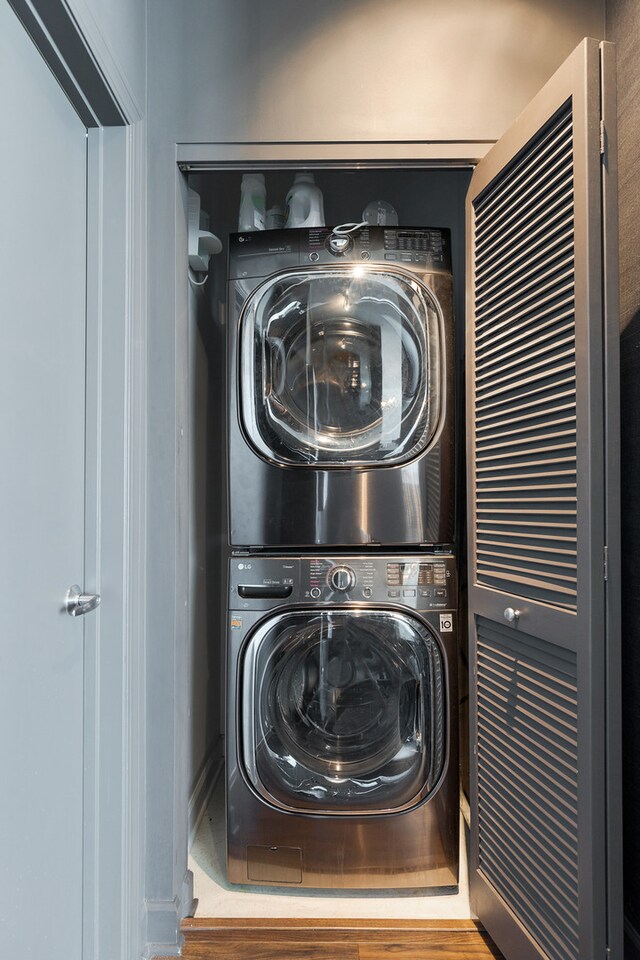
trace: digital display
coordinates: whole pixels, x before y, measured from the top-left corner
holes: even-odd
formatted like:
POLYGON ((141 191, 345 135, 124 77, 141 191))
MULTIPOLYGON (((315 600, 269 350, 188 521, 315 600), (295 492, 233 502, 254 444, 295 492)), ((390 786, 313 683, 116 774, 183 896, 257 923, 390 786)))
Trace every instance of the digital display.
POLYGON ((445 583, 445 564, 414 561, 406 562, 388 563, 387 568, 387 581, 390 586, 424 586, 445 583))

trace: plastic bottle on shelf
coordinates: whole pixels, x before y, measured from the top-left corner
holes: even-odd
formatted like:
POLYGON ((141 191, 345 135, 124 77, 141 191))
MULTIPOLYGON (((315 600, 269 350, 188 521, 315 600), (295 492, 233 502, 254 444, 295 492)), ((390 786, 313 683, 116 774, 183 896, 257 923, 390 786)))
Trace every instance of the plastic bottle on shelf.
POLYGON ((277 204, 269 209, 266 214, 266 229, 269 230, 282 229, 285 225, 285 214, 281 205, 277 204))
POLYGON ((245 232, 261 230, 265 230, 266 188, 264 175, 259 173, 249 173, 242 176, 238 228, 239 232, 245 232))
POLYGON ((322 190, 315 184, 313 172, 296 173, 294 181, 286 197, 286 228, 325 226, 322 190))
POLYGON ((394 207, 386 201, 382 200, 372 200, 365 208, 362 215, 363 220, 372 225, 398 225, 398 215, 394 207))

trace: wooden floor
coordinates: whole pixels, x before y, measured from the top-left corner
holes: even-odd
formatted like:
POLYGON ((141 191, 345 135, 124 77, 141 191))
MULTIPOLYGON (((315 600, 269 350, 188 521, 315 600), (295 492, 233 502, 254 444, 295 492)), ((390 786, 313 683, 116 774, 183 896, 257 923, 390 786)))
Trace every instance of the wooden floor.
POLYGON ((479 924, 471 920, 429 921, 323 920, 222 919, 192 918, 182 922, 184 941, 182 955, 185 960, 432 960, 493 960, 502 956, 493 946, 479 924))

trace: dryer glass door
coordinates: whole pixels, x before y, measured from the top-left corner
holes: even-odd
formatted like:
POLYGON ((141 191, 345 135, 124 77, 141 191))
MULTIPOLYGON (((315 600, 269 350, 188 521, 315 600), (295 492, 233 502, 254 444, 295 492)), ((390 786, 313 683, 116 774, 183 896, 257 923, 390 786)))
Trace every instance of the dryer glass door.
POLYGON ((293 270, 274 275, 252 293, 240 319, 240 392, 242 416, 246 434, 260 455, 284 464, 311 465, 393 464, 405 462, 424 450, 434 438, 440 423, 443 355, 442 313, 434 295, 414 277, 380 266, 355 266, 293 270))
POLYGON ((435 787, 443 771, 445 759, 445 669, 439 645, 426 626, 412 616, 384 610, 289 612, 270 619, 252 635, 245 648, 242 669, 244 767, 251 784, 269 801, 291 810, 349 814, 405 809, 425 798, 435 787))

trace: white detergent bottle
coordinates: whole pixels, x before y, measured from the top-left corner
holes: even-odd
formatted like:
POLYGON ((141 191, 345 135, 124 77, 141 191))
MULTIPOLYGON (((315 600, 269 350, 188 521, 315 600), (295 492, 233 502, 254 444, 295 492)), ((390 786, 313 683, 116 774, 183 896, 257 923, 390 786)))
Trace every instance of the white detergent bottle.
POLYGON ((249 173, 242 176, 238 228, 239 232, 245 232, 265 229, 266 193, 265 179, 264 175, 259 173, 249 173))
POLYGON ((286 221, 285 226, 288 228, 325 226, 322 192, 315 182, 313 173, 305 172, 296 173, 294 181, 286 197, 286 221))

